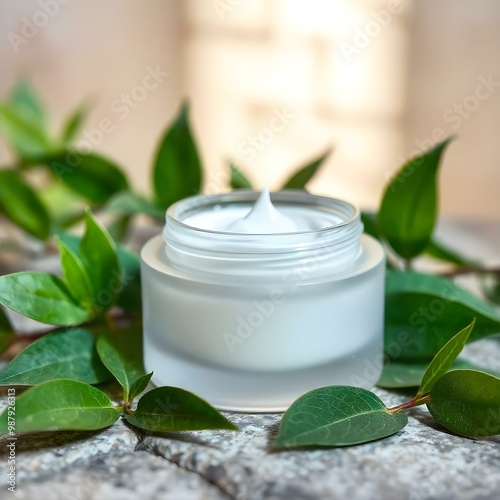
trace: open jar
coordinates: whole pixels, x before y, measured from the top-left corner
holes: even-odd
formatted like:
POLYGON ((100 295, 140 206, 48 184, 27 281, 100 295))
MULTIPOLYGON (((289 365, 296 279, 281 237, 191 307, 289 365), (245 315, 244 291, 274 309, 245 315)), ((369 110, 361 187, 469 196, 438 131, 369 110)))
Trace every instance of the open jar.
POLYGON ((344 384, 371 387, 378 379, 382 366, 385 254, 379 242, 364 234, 359 212, 349 203, 300 191, 283 191, 271 194, 240 190, 218 195, 190 197, 174 204, 167 210, 165 230, 145 244, 142 253, 142 273, 145 368, 154 372, 153 381, 160 385, 178 386, 194 392, 219 408, 240 411, 282 411, 303 393, 320 386, 344 384))

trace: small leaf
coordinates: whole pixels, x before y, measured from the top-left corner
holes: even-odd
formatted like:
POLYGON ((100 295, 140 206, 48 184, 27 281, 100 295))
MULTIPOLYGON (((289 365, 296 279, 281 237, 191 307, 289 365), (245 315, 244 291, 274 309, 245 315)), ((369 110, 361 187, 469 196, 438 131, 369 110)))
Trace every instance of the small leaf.
POLYGON ((450 369, 453 363, 463 349, 475 324, 475 318, 470 324, 459 332, 447 342, 435 356, 429 365, 423 376, 421 384, 416 396, 418 398, 430 392, 436 381, 450 369))
POLYGON ((449 430, 457 434, 473 437, 500 435, 500 379, 482 372, 470 370, 455 370, 447 373, 437 380, 431 391, 431 402, 426 404, 430 413, 438 422, 449 430))
POLYGON ((252 189, 251 183, 248 179, 238 167, 231 163, 230 166, 230 187, 233 189, 252 189))
POLYGON ((80 130, 87 115, 88 111, 88 106, 81 106, 72 113, 70 115, 65 122, 63 126, 62 136, 61 140, 64 145, 69 145, 76 136, 80 130))
POLYGON ((79 255, 90 278, 95 295, 94 298, 94 309, 102 311, 108 310, 114 303, 115 298, 121 289, 121 280, 120 269, 116 245, 103 226, 97 220, 93 215, 89 209, 86 214, 86 226, 85 233, 81 241, 79 255))
POLYGON ((99 359, 96 349, 96 336, 84 328, 72 328, 47 334, 29 345, 0 372, 0 385, 36 385, 46 381, 58 379, 70 379, 92 384, 99 383, 110 379, 110 375, 99 359))
POLYGON ((148 392, 139 400, 137 408, 133 415, 125 415, 126 419, 133 425, 142 429, 157 432, 184 431, 210 429, 219 429, 238 430, 238 428, 224 417, 208 403, 192 393, 176 387, 160 387, 148 392))
POLYGON ((127 331, 108 331, 101 335, 97 342, 97 350, 103 363, 114 376, 123 388, 124 396, 124 400, 128 403, 131 388, 134 383, 145 374, 143 364, 142 341, 142 336, 140 331, 126 330, 127 331))
POLYGON ((464 257, 460 255, 455 251, 449 248, 440 242, 435 239, 431 239, 428 244, 425 250, 426 254, 438 260, 454 264, 460 266, 466 266, 475 265, 475 262, 464 257))
POLYGON ((51 144, 44 131, 39 126, 35 124, 20 111, 10 104, 0 104, 0 128, 3 132, 17 154, 23 159, 29 159, 43 156, 50 152, 51 148, 51 144))
POLYGON ((451 139, 447 139, 422 155, 414 158, 404 165, 387 187, 384 193, 378 217, 378 227, 393 249, 402 257, 409 260, 423 252, 430 241, 436 220, 437 210, 437 174, 440 164, 441 156, 451 139))
POLYGON ((10 323, 3 309, 0 306, 0 353, 3 353, 9 346, 13 337, 14 337, 14 332, 10 323))
POLYGON ((16 110, 28 120, 36 126, 38 126, 41 130, 45 130, 47 119, 46 113, 43 104, 41 100, 33 88, 28 82, 23 80, 18 83, 14 89, 11 96, 10 101, 16 110))
POLYGON ((329 148, 326 152, 303 167, 302 167, 295 171, 289 179, 287 179, 283 185, 282 189, 304 189, 308 183, 316 174, 319 168, 330 154, 333 151, 329 148))
POLYGON ((57 237, 56 239, 59 250, 62 270, 65 284, 73 297, 86 308, 91 310, 91 302, 94 296, 94 291, 93 291, 89 276, 81 260, 76 253, 71 250, 68 246, 57 237))
POLYGON ((201 190, 202 182, 202 168, 196 144, 190 129, 188 114, 188 106, 184 104, 174 122, 165 133, 158 150, 153 171, 153 188, 159 206, 164 209, 180 199, 196 194, 201 190))
MULTIPOLYGON (((381 376, 376 385, 379 387, 388 389, 415 388, 419 387, 422 381, 424 374, 429 366, 429 362, 401 362, 391 361, 385 364, 381 376)), ((457 359, 449 370, 466 369, 470 369, 484 372, 496 376, 500 376, 499 372, 482 367, 463 359, 457 359)))
POLYGON ((93 203, 100 205, 104 204, 108 201, 110 197, 117 193, 128 189, 128 181, 122 169, 108 159, 93 153, 85 153, 69 150, 63 153, 44 159, 43 163, 49 166, 53 172, 64 184, 77 193, 93 203))
POLYGON ((128 215, 145 214, 158 219, 163 219, 165 215, 165 211, 156 206, 152 201, 128 191, 124 191, 119 193, 118 193, 111 198, 105 208, 109 212, 124 215, 128 215))
POLYGON ((470 336, 469 342, 500 332, 500 315, 489 304, 445 278, 421 273, 392 271, 386 275, 386 290, 385 351, 393 359, 408 361, 429 360, 450 340, 454 331, 458 331, 475 317, 476 323, 474 330, 470 336))
POLYGON ((0 172, 0 211, 4 212, 13 222, 32 235, 42 240, 46 240, 50 234, 51 222, 50 217, 44 205, 34 190, 22 178, 18 173, 11 170, 3 169, 0 172))
MULTIPOLYGON (((45 382, 28 390, 16 398, 15 433, 31 431, 52 430, 95 430, 108 427, 118 420, 120 413, 112 404, 108 396, 101 391, 91 386, 81 382, 63 379, 45 382)), ((0 416, 0 431, 7 432, 11 423, 8 418, 9 407, 0 416)))
POLYGON ((359 444, 383 438, 396 433, 405 427, 408 421, 406 415, 400 412, 390 414, 382 401, 374 394, 362 388, 345 386, 331 386, 311 391, 298 399, 292 405, 285 413, 282 419, 278 437, 273 446, 279 448, 318 446, 346 446, 359 444))
POLYGON ((59 278, 50 274, 32 271, 27 271, 1 276, 0 280, 0 303, 9 308, 23 315, 41 322, 49 324, 64 326, 80 324, 92 319, 92 313, 78 305, 74 300, 63 281, 59 278))
POLYGON ((140 377, 132 384, 130 388, 129 399, 132 400, 146 389, 151 379, 153 372, 144 375, 140 377))

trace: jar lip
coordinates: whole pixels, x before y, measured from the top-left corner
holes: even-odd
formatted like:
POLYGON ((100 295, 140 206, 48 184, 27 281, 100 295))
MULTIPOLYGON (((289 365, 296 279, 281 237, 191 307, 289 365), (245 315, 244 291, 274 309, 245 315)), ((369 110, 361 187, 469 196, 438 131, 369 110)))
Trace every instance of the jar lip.
POLYGON ((343 200, 311 194, 303 190, 282 190, 271 193, 271 201, 276 202, 292 202, 303 201, 305 205, 309 202, 316 202, 317 207, 326 208, 340 205, 351 211, 351 215, 340 222, 317 229, 278 233, 241 233, 230 231, 220 231, 193 226, 185 223, 179 219, 179 210, 191 208, 193 209, 212 206, 218 203, 245 202, 253 202, 258 199, 260 192, 247 189, 242 189, 224 193, 209 195, 196 195, 185 198, 174 203, 166 211, 166 222, 170 222, 188 230, 211 234, 237 236, 241 238, 258 236, 269 238, 289 237, 293 235, 312 235, 319 234, 344 227, 350 225, 360 218, 360 210, 352 204, 343 200), (201 203, 196 203, 199 199, 201 203))

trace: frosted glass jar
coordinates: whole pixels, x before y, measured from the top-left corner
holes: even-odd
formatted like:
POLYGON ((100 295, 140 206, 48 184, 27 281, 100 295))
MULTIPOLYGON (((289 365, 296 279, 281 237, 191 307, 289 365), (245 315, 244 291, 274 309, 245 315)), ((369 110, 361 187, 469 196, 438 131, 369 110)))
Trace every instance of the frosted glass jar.
POLYGON ((206 229, 207 220, 236 217, 249 211, 259 196, 256 192, 246 190, 211 196, 196 196, 182 200, 168 208, 164 232, 148 241, 142 251, 142 274, 145 366, 147 371, 154 371, 153 380, 157 384, 179 386, 194 392, 220 408, 245 411, 283 411, 296 397, 313 388, 332 384, 346 384, 371 387, 379 377, 382 365, 385 255, 380 243, 364 233, 359 213, 352 205, 339 200, 311 195, 302 191, 283 191, 272 194, 272 202, 279 212, 292 219, 306 216, 321 222, 321 228, 287 233, 249 234, 206 229))

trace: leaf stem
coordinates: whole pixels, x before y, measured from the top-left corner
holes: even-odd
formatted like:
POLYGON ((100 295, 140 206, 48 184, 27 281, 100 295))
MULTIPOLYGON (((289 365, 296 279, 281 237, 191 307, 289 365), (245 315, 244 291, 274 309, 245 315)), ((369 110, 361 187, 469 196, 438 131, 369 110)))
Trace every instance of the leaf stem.
POLYGON ((463 266, 465 267, 460 267, 447 272, 439 273, 440 276, 448 277, 452 277, 467 274, 471 274, 475 273, 482 274, 492 274, 500 276, 500 267, 494 267, 489 269, 481 266, 463 266))
POLYGON ((392 414, 405 410, 418 406, 425 404, 431 401, 430 393, 422 396, 417 396, 411 400, 391 408, 388 408, 387 411, 392 414))

